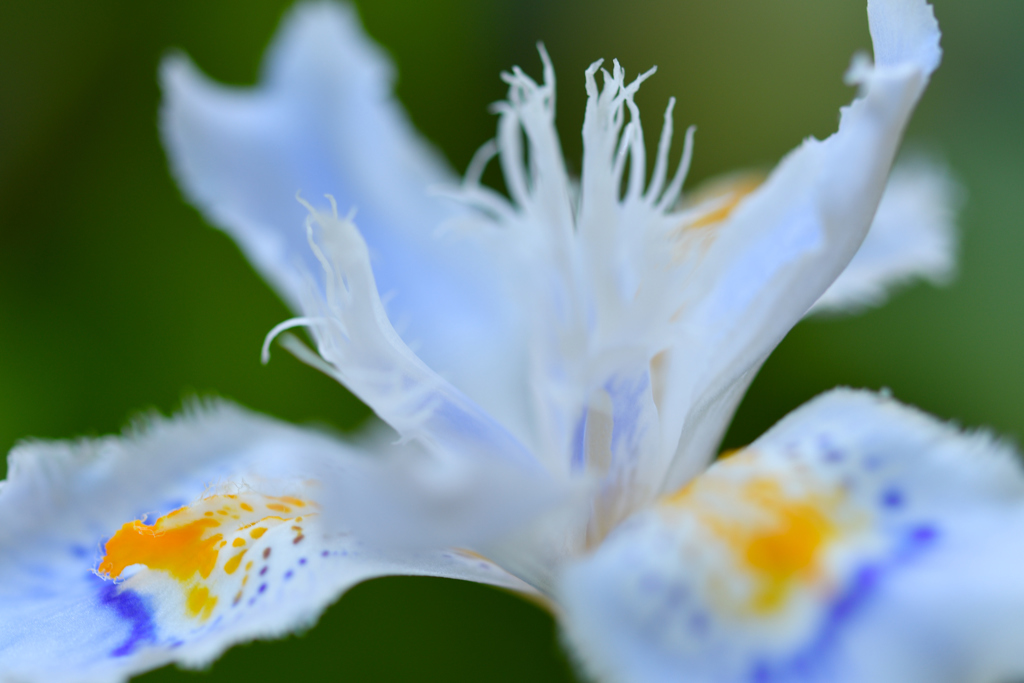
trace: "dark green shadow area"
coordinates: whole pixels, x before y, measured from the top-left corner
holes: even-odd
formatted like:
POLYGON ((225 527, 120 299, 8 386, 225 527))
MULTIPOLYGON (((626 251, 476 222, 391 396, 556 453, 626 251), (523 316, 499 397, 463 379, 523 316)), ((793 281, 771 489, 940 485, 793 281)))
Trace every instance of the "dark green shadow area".
POLYGON ((167 667, 135 679, 140 683, 297 680, 377 682, 443 680, 449 683, 486 681, 496 683, 575 681, 568 662, 558 645, 553 618, 540 607, 499 589, 460 581, 414 577, 397 577, 371 581, 357 586, 326 612, 317 627, 303 634, 272 643, 259 642, 232 649, 207 671, 193 672, 167 667))

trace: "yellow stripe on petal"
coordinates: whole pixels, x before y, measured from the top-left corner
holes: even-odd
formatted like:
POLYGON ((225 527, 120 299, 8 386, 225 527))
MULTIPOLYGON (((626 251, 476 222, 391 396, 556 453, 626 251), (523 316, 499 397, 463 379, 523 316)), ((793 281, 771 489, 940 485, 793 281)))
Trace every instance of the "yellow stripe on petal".
POLYGON ((695 215, 688 221, 679 227, 679 231, 703 228, 718 224, 729 218, 740 202, 759 187, 765 179, 765 174, 758 172, 741 172, 718 178, 714 178, 704 183, 688 194, 681 203, 680 209, 694 211, 695 215))
POLYGON ((679 224, 670 234, 673 262, 682 263, 695 253, 699 254, 709 248, 718 235, 718 230, 730 217, 743 200, 759 188, 765 179, 764 174, 756 172, 744 172, 713 179, 704 183, 684 197, 678 208, 684 217, 679 224))
POLYGON ((216 605, 218 600, 217 596, 211 596, 208 586, 197 586, 192 587, 189 593, 187 604, 190 615, 194 617, 199 617, 204 620, 208 619, 216 605))

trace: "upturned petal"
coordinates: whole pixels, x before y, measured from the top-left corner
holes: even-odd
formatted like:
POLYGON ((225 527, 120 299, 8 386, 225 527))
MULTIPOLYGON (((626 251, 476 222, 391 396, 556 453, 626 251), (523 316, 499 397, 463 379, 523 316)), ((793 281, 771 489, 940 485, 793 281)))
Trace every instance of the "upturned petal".
POLYGON ((9 457, 9 477, 0 490, 0 681, 121 681, 133 674, 171 662, 191 667, 205 666, 229 646, 249 639, 276 637, 308 625, 347 588, 369 578, 392 574, 447 576, 530 590, 479 556, 455 551, 382 551, 335 524, 330 530, 323 522, 322 506, 337 493, 316 479, 324 468, 367 457, 353 448, 321 433, 286 425, 222 404, 195 410, 175 420, 153 420, 124 437, 65 443, 30 442, 17 447, 9 457))
POLYGON ((806 681, 908 683, 1010 680, 1024 672, 1024 581, 1017 570, 1024 554, 1024 479, 1014 451, 985 434, 966 434, 882 396, 838 389, 795 411, 746 449, 719 461, 687 486, 627 521, 592 555, 566 570, 558 587, 568 638, 589 671, 607 681, 806 681))
MULTIPOLYGON (((914 156, 897 163, 890 176, 877 211, 867 235, 854 257, 837 279, 812 307, 807 315, 855 312, 884 303, 891 291, 911 281, 921 279, 939 286, 948 283, 955 273, 958 241, 956 218, 965 193, 945 166, 926 157, 914 156)), ((764 182, 764 174, 748 171, 713 178, 690 190, 684 198, 683 206, 692 212, 688 227, 709 227, 725 221, 742 201, 764 182)))
POLYGON ((701 254, 686 291, 674 344, 665 354, 661 367, 664 376, 665 443, 676 445, 676 456, 663 490, 672 490, 700 470, 711 456, 741 396, 765 357, 836 279, 852 259, 869 231, 906 123, 940 58, 939 31, 930 5, 924 0, 872 0, 867 7, 875 49, 875 63, 856 57, 847 78, 861 87, 861 95, 842 111, 839 131, 823 141, 810 139, 786 157, 759 188, 740 201, 726 220, 712 227, 716 234, 698 243, 701 254))

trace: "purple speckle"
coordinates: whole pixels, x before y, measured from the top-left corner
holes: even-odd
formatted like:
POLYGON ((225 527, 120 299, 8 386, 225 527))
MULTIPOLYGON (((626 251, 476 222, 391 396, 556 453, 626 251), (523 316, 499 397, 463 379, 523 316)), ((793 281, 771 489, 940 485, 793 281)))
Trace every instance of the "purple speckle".
POLYGON ((489 570, 490 569, 490 565, 488 563, 484 562, 479 562, 478 564, 480 568, 489 570))
POLYGON ((897 509, 902 507, 905 501, 903 492, 898 489, 893 488, 887 490, 882 494, 881 501, 883 506, 890 509, 897 509))
POLYGON ((869 455, 864 460, 864 466, 867 471, 876 471, 882 467, 883 463, 883 459, 877 455, 869 455))
POLYGON ((299 565, 304 565, 307 563, 307 559, 305 558, 300 558, 298 562, 299 565))
POLYGON ((266 574, 268 570, 268 568, 269 567, 265 566, 260 570, 259 575, 262 576, 266 574))
POLYGON ((258 594, 261 594, 265 592, 267 587, 267 583, 264 583, 260 585, 258 590, 258 594))
POLYGON ((692 632, 699 635, 707 633, 709 626, 709 620, 706 614, 702 613, 694 613, 689 620, 689 625, 692 632))
POLYGON ((329 552, 327 550, 323 550, 325 551, 322 551, 321 556, 326 558, 327 557, 329 556, 329 552))
POLYGON ((89 549, 81 545, 77 544, 70 547, 70 551, 72 555, 77 558, 86 558, 89 554, 89 549))
POLYGON ((256 598, 254 595, 248 602, 249 607, 250 606, 254 605, 256 598))
POLYGON ((908 536, 908 541, 911 546, 922 546, 927 545, 934 541, 938 535, 938 530, 930 525, 921 525, 912 529, 908 536))
POLYGON ((284 579, 287 580, 293 577, 293 572, 292 570, 288 570, 284 575, 284 579))

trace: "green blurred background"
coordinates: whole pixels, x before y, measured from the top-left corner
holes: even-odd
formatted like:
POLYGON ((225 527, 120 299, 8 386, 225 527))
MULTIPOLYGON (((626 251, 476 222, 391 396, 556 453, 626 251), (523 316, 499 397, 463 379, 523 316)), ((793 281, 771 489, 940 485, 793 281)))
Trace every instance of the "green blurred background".
MULTIPOLYGON (((168 50, 182 48, 211 76, 233 83, 253 83, 261 54, 289 2, 213 0, 9 0, 0 7, 0 450, 27 436, 60 438, 114 432, 139 410, 174 411, 185 396, 217 394, 285 419, 353 428, 368 414, 343 388, 279 352, 267 368, 257 362, 264 333, 290 314, 246 264, 233 244, 184 203, 169 175, 156 132, 157 63, 168 50)), ((583 104, 583 68, 596 57, 618 57, 631 73, 660 66, 637 98, 653 131, 669 95, 677 95, 676 126, 699 125, 693 181, 739 167, 767 167, 808 134, 824 137, 836 128, 838 107, 854 95, 840 80, 853 52, 870 48, 863 0, 663 0, 542 2, 538 0, 365 0, 358 4, 369 32, 389 49, 400 69, 398 92, 419 127, 460 170, 495 127, 485 105, 505 95, 497 72, 516 63, 537 74, 536 40, 544 40, 560 75, 559 126, 571 167, 578 168, 583 104)), ((946 158, 966 189, 960 279, 944 290, 919 285, 900 292, 888 306, 860 316, 799 324, 769 361, 754 384, 727 438, 728 446, 746 443, 795 406, 835 384, 892 388, 896 397, 967 425, 986 425, 1015 439, 1024 433, 1024 318, 1019 301, 1024 293, 1024 135, 1021 131, 1024 90, 1024 3, 1019 0, 935 0, 946 56, 909 129, 910 143, 946 158)), ((237 648, 200 675, 167 668, 147 675, 145 681, 314 680, 393 681, 572 681, 551 617, 532 605, 494 589, 444 580, 399 578, 374 581, 355 588, 305 636, 237 648)))

